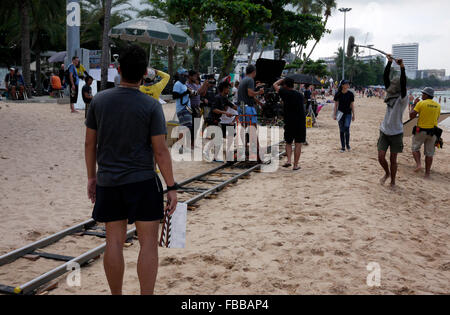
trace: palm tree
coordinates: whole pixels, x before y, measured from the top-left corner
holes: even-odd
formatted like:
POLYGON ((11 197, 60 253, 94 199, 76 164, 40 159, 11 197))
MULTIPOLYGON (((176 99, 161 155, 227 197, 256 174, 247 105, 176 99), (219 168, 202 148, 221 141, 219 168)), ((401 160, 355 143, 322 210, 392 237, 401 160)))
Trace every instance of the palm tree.
POLYGON ((31 0, 31 7, 32 16, 31 29, 31 46, 36 57, 36 89, 39 95, 42 91, 41 68, 41 52, 51 48, 51 47, 64 42, 65 26, 63 20, 65 19, 64 8, 64 1, 47 1, 43 2, 38 0, 31 0))
MULTIPOLYGON (((291 3, 298 9, 296 10, 302 14, 304 14, 321 15, 323 10, 323 1, 319 0, 295 0, 291 3)), ((302 45, 298 47, 297 46, 296 54, 295 52, 296 58, 300 58, 301 54, 302 56, 303 51, 306 47, 302 45)))
MULTIPOLYGON (((102 36, 104 30, 105 18, 105 12, 106 0, 81 0, 81 19, 83 22, 81 26, 81 44, 86 48, 94 50, 102 48, 99 40, 102 36)), ((110 27, 113 27, 121 23, 131 19, 130 11, 134 11, 129 0, 112 0, 111 4, 110 27)))
POLYGON ((109 50, 109 39, 108 35, 110 27, 110 23, 112 4, 112 0, 106 0, 104 3, 104 20, 102 42, 101 68, 101 90, 107 89, 108 75, 108 70, 110 61, 109 50))
MULTIPOLYGON (((331 15, 333 10, 336 8, 337 4, 335 0, 319 0, 319 1, 323 7, 325 20, 324 21, 324 27, 326 27, 328 20, 331 15)), ((306 63, 307 59, 308 60, 315 49, 320 40, 321 39, 317 39, 315 43, 307 57, 305 59, 301 68, 298 72, 302 72, 306 63)))

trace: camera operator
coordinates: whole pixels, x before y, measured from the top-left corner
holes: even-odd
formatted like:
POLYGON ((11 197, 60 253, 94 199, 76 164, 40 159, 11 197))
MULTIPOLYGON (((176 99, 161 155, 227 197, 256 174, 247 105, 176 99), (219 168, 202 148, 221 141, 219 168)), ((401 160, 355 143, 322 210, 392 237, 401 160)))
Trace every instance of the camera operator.
POLYGON ((201 118, 201 107, 200 109, 201 101, 201 97, 205 97, 208 87, 206 80, 201 86, 199 79, 199 73, 194 70, 189 70, 188 81, 186 85, 191 92, 190 96, 191 106, 193 110, 193 118, 201 118))
POLYGON ((290 77, 285 79, 281 79, 274 83, 273 88, 279 93, 284 105, 284 111, 285 133, 284 135, 286 143, 287 163, 282 166, 287 168, 292 166, 292 144, 295 140, 294 164, 293 169, 295 171, 300 170, 299 162, 301 154, 302 145, 306 140, 306 118, 303 105, 304 105, 304 99, 302 94, 294 90, 294 82, 290 77))
MULTIPOLYGON (((251 123, 256 125, 257 121, 257 113, 255 107, 255 102, 257 95, 264 95, 264 91, 265 90, 261 89, 257 92, 255 89, 255 83, 254 79, 256 76, 256 68, 253 64, 246 67, 246 77, 241 81, 238 92, 238 100, 239 104, 243 103, 247 105, 244 115, 252 115, 251 123)), ((246 118, 244 122, 250 122, 250 119, 246 118)))
POLYGON ((215 98, 217 94, 217 83, 213 74, 209 74, 211 75, 207 75, 204 83, 206 86, 206 91, 204 97, 202 98, 203 104, 203 114, 205 121, 206 122, 207 122, 210 116, 211 111, 215 103, 215 98))

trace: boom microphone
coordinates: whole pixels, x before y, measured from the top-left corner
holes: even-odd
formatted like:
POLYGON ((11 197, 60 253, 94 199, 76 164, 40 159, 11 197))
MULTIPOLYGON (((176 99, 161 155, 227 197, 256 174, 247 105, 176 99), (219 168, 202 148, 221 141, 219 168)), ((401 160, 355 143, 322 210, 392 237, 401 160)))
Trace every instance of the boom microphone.
POLYGON ((365 48, 369 49, 374 50, 386 56, 390 55, 389 54, 381 50, 374 48, 370 46, 358 45, 355 44, 355 38, 352 36, 350 36, 348 42, 347 53, 347 57, 352 57, 355 51, 358 52, 359 48, 365 48))
POLYGON ((349 58, 353 56, 355 47, 355 38, 352 36, 350 36, 348 42, 347 53, 347 57, 349 57, 349 58))

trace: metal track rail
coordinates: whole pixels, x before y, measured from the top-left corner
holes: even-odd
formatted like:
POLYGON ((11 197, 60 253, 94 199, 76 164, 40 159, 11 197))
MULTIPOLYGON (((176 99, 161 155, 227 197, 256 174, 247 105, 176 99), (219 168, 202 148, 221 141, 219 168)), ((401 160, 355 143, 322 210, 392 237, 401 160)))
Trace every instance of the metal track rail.
MULTIPOLYGON (((41 253, 37 251, 57 242, 66 236, 81 232, 84 235, 92 235, 105 238, 102 233, 89 231, 90 229, 95 230, 96 222, 91 219, 89 220, 64 230, 28 245, 1 256, 0 257, 0 266, 10 263, 28 254, 37 255, 44 258, 52 259, 66 262, 50 271, 22 285, 15 287, 0 284, 0 293, 11 294, 33 294, 44 285, 66 273, 71 270, 70 268, 76 263, 82 266, 88 263, 99 256, 104 252, 107 243, 105 243, 75 258, 71 257, 48 253, 41 253)), ((265 165, 270 163, 268 162, 251 166, 245 169, 239 169, 240 162, 224 164, 185 180, 179 183, 181 190, 190 194, 197 193, 199 194, 184 202, 188 205, 192 205, 205 198, 222 190, 227 186, 238 181, 240 178, 244 177, 265 165), (213 188, 206 188, 184 187, 194 182, 215 184, 213 188), (216 174, 222 176, 233 176, 223 181, 208 178, 211 174, 216 174), (226 168, 231 168, 234 172, 218 172, 226 168)), ((136 228, 131 228, 127 233, 127 239, 133 238, 136 234, 136 228)), ((280 152, 279 157, 285 154, 285 152, 280 152)), ((163 192, 167 194, 167 190, 163 192)))

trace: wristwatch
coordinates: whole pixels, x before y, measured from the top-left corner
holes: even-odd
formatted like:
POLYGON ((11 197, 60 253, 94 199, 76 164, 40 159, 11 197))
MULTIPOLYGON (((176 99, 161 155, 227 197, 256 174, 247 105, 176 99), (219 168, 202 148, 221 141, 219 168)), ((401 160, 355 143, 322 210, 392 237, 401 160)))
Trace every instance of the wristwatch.
POLYGON ((173 186, 167 186, 167 191, 175 191, 179 189, 179 187, 178 183, 175 182, 173 186))

